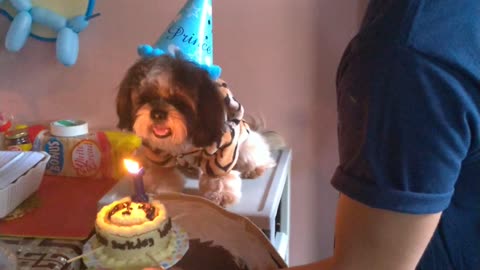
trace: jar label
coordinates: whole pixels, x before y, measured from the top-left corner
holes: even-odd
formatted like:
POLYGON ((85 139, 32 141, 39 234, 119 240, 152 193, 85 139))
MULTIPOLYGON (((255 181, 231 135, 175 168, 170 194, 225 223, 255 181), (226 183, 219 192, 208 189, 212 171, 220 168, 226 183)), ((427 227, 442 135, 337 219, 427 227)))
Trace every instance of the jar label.
POLYGON ((82 140, 73 148, 72 155, 72 160, 73 166, 76 172, 80 176, 93 176, 99 172, 101 165, 101 152, 99 148, 95 142, 91 140, 82 140))
POLYGON ((21 150, 20 145, 11 145, 13 146, 8 146, 7 149, 9 151, 22 151, 22 148, 21 150))
POLYGON ((57 175, 58 174, 62 172, 64 164, 64 147, 62 143, 57 139, 55 138, 50 138, 45 145, 45 152, 46 152, 50 155, 50 159, 48 163, 47 164, 46 170, 51 174, 57 175))

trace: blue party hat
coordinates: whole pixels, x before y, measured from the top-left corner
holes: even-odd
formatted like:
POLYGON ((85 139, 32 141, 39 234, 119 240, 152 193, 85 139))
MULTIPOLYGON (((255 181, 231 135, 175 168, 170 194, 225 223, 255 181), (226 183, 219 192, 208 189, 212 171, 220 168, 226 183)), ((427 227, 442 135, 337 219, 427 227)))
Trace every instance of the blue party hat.
POLYGON ((140 45, 138 48, 139 55, 143 57, 155 57, 164 54, 170 54, 174 57, 179 53, 187 59, 196 63, 201 67, 208 71, 212 79, 216 80, 221 75, 221 68, 213 64, 213 50, 212 19, 212 0, 188 0, 187 2, 157 41, 153 47, 149 45, 140 45))

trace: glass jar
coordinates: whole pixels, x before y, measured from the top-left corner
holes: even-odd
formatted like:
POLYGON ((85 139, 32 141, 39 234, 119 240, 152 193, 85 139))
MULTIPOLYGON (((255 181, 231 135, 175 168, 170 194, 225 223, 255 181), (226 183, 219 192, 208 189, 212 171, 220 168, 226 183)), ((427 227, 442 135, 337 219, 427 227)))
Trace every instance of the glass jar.
POLYGON ((29 135, 27 129, 14 129, 16 130, 12 130, 5 133, 5 146, 7 150, 12 151, 30 151, 32 148, 32 144, 29 138, 29 135))
POLYGON ((12 124, 13 117, 11 114, 0 112, 0 151, 5 150, 5 133, 11 128, 12 124))

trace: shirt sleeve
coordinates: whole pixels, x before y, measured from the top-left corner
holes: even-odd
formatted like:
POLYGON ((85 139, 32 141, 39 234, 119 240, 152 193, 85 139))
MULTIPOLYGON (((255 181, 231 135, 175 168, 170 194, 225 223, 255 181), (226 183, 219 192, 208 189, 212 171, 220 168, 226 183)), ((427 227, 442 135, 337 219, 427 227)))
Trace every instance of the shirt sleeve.
POLYGON ((337 79, 338 131, 340 162, 332 179, 332 184, 337 190, 355 200, 372 207, 413 214, 439 213, 449 205, 462 162, 467 154, 470 142, 469 119, 467 95, 456 73, 448 66, 408 48, 392 46, 351 50, 347 51, 339 67, 337 79))

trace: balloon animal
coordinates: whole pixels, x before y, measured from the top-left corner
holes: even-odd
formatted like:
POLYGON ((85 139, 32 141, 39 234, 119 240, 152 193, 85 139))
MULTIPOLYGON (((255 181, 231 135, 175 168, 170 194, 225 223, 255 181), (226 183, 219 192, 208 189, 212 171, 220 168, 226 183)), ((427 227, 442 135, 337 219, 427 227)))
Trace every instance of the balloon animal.
POLYGON ((71 66, 75 64, 78 58, 79 46, 79 33, 89 26, 89 20, 99 15, 98 13, 91 15, 95 4, 95 0, 79 0, 75 1, 55 0, 44 1, 34 0, 0 0, 0 13, 5 15, 12 21, 5 38, 5 48, 11 52, 18 52, 23 48, 29 36, 46 41, 56 41, 56 56, 59 62, 66 66, 71 66), (72 6, 83 8, 87 8, 80 12, 73 11, 76 15, 69 17, 62 15, 61 12, 54 12, 55 9, 64 13, 72 13, 72 6), (51 38, 46 34, 33 34, 36 32, 51 33, 51 38), (45 5, 56 6, 52 9, 45 7, 45 5), (61 6, 67 6, 63 10, 61 6), (79 2, 75 6, 74 2, 79 2))

